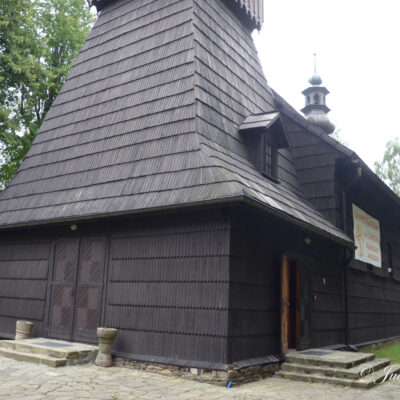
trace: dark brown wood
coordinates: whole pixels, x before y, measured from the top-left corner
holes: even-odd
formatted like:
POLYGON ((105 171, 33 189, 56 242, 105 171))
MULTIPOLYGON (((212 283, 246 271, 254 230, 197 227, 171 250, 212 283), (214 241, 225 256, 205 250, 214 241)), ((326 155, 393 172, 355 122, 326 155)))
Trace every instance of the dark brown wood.
POLYGON ((67 340, 86 341, 96 341, 96 330, 100 323, 102 309, 103 281, 105 262, 106 243, 104 238, 85 238, 60 239, 56 242, 50 305, 49 332, 49 337, 62 338, 67 340))
POLYGON ((289 322, 290 314, 289 291, 289 279, 290 269, 289 260, 287 256, 282 256, 281 273, 281 351, 282 355, 286 355, 288 351, 289 335, 289 322))
POLYGON ((72 339, 72 335, 74 316, 74 307, 76 284, 76 277, 78 265, 79 245, 79 239, 61 239, 57 240, 55 250, 55 260, 53 270, 53 277, 51 289, 49 328, 49 336, 59 338, 70 340, 72 339))
POLYGON ((103 288, 104 272, 105 268, 106 240, 103 238, 85 238, 80 239, 80 251, 77 283, 76 284, 75 317, 73 333, 73 340, 80 341, 96 341, 96 332, 97 328, 100 324, 102 310, 103 288))
POLYGON ((300 341, 300 269, 297 263, 296 264, 296 306, 295 311, 296 331, 296 335, 295 339, 296 347, 296 349, 300 341))
POLYGON ((232 1, 202 0, 172 2, 137 0, 115 2, 102 12, 62 91, 55 101, 18 172, 0 198, 0 310, 0 335, 12 337, 17 319, 33 320, 35 337, 49 329, 49 336, 80 341, 95 341, 95 329, 100 324, 119 329, 114 351, 137 359, 192 366, 225 368, 228 363, 262 359, 287 350, 287 290, 282 303, 282 287, 294 281, 296 309, 293 346, 307 348, 343 343, 345 314, 343 280, 344 248, 352 244, 351 203, 356 204, 381 222, 383 269, 352 261, 349 266, 350 339, 352 343, 400 335, 400 276, 399 201, 352 152, 317 130, 267 87, 248 26, 243 23, 243 15, 232 12, 232 1), (237 129, 249 115, 277 112, 282 114, 291 147, 277 151, 277 181, 263 178, 260 142, 247 142, 237 129), (289 262, 298 265, 290 280, 285 266, 289 262), (363 173, 354 185, 349 186, 360 166, 363 173), (393 275, 387 270, 393 263, 393 275))

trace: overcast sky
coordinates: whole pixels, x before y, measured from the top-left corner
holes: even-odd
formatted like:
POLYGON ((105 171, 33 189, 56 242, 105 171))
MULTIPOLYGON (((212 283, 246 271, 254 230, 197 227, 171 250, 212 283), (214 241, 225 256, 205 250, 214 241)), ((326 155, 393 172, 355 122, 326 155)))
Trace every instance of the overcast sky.
POLYGON ((332 110, 329 115, 332 122, 341 130, 340 137, 372 168, 374 161, 382 159, 386 142, 400 136, 399 118, 400 114, 400 0, 265 0, 265 21, 262 31, 253 34, 268 83, 292 105, 299 110, 304 106, 304 97, 300 92, 309 86, 308 79, 313 74, 313 52, 317 53, 317 68, 325 86, 331 92, 327 97, 327 104, 332 110))

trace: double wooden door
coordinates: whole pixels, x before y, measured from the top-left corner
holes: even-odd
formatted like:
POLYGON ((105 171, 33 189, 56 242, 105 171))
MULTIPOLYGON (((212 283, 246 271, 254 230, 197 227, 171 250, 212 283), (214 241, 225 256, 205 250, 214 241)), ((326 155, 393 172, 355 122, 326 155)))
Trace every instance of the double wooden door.
POLYGON ((106 248, 106 239, 99 237, 83 237, 81 238, 70 238, 58 239, 55 244, 54 263, 51 286, 48 331, 48 337, 85 342, 96 342, 96 331, 101 322, 101 316, 106 248))

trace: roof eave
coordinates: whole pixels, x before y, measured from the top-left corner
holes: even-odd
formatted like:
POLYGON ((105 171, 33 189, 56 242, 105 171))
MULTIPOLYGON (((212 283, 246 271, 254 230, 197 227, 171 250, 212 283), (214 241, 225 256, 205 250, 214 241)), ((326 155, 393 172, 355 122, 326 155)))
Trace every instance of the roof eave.
POLYGON ((284 212, 278 210, 252 197, 245 193, 242 194, 224 197, 210 200, 156 207, 148 209, 139 209, 126 212, 117 212, 106 214, 97 214, 86 216, 80 216, 56 219, 52 220, 34 221, 25 223, 0 226, 0 232, 10 229, 16 229, 46 226, 50 227, 59 224, 63 224, 83 222, 126 216, 142 215, 153 214, 159 212, 174 211, 229 204, 238 203, 244 203, 262 209, 268 213, 313 233, 331 240, 337 243, 350 248, 354 248, 354 241, 343 232, 338 229, 342 233, 342 237, 331 234, 306 222, 296 218, 284 212))

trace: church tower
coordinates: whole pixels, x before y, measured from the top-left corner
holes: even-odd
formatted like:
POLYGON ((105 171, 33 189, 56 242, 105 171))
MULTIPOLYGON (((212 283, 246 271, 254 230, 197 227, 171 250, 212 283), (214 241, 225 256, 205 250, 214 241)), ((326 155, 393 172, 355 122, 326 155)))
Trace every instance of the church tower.
POLYGON ((305 107, 301 110, 305 115, 308 121, 324 130, 328 135, 334 132, 335 128, 334 124, 329 119, 328 114, 330 111, 326 104, 326 97, 329 93, 326 87, 322 86, 322 78, 317 74, 316 61, 316 54, 314 54, 314 75, 308 80, 311 85, 301 93, 305 96, 305 107))

